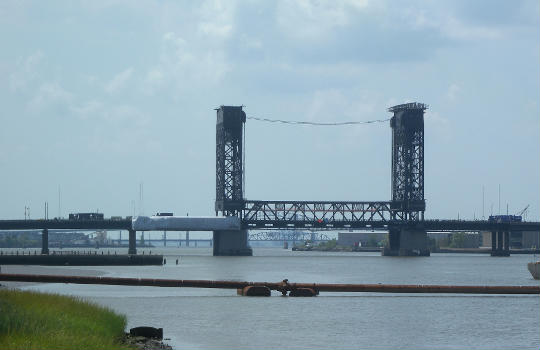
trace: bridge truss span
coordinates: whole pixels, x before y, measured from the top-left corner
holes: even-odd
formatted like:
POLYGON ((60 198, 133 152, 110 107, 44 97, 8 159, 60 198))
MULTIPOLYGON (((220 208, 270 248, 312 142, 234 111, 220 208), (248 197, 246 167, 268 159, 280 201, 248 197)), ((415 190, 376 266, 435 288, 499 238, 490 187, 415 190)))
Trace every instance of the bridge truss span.
POLYGON ((379 228, 385 228, 392 219, 391 210, 391 202, 358 202, 336 201, 332 202, 320 201, 261 201, 245 200, 242 215, 242 221, 244 228, 250 229, 257 228, 360 228, 368 227, 379 228))

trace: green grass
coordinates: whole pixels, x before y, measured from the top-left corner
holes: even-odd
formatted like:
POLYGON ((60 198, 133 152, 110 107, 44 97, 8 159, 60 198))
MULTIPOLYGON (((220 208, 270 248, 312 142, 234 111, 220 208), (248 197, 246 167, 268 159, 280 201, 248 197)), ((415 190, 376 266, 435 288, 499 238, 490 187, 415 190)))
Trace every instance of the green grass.
POLYGON ((122 343, 126 321, 126 317, 116 314, 110 310, 76 298, 56 295, 13 290, 0 290, 0 349, 133 349, 122 343))

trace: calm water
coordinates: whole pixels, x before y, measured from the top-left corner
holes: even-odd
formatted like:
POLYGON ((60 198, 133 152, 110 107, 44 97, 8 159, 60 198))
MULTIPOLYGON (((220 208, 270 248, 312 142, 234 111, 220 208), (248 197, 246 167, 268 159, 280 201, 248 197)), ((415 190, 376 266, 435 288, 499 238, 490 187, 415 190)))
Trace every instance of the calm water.
MULTIPOLYGON (((324 293, 314 298, 284 298, 276 294, 269 298, 238 297, 235 290, 221 290, 49 284, 25 287, 29 289, 82 296, 127 315, 129 327, 148 325, 164 328, 165 336, 173 347, 195 349, 222 348, 248 349, 259 348, 312 349, 404 348, 409 349, 538 349, 540 344, 540 296, 393 295, 368 293, 358 294, 324 293)), ((521 285, 536 285, 525 265, 534 257, 517 255, 506 258, 493 258, 483 255, 435 254, 427 258, 382 257, 377 253, 338 253, 294 252, 281 249, 254 249, 255 257, 212 257, 209 248, 167 248, 160 251, 166 255, 168 264, 161 267, 95 267, 90 269, 106 271, 106 275, 123 277, 198 279, 225 279, 255 281, 280 281, 286 277, 291 282, 430 284, 521 285), (179 265, 173 264, 178 257, 179 265)))

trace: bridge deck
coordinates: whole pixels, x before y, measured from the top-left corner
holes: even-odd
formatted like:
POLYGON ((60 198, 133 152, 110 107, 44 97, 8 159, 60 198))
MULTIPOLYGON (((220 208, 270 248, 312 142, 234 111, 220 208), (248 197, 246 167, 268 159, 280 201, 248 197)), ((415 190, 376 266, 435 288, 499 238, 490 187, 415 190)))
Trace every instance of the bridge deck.
MULTIPOLYGON (((386 230, 390 227, 397 227, 408 226, 433 232, 458 231, 540 231, 540 222, 522 222, 500 223, 491 221, 473 220, 430 220, 406 222, 389 219, 389 215, 383 213, 384 202, 378 202, 382 206, 365 206, 363 211, 360 207, 348 206, 338 207, 336 201, 335 211, 331 211, 325 206, 315 208, 307 205, 301 210, 303 202, 295 202, 296 207, 285 206, 280 209, 264 209, 265 207, 280 202, 265 202, 265 204, 257 209, 245 209, 241 225, 238 218, 204 218, 213 220, 202 226, 197 224, 195 216, 191 221, 182 222, 180 226, 168 226, 164 221, 153 226, 133 226, 130 219, 113 220, 0 220, 0 230, 51 229, 66 229, 127 230, 182 230, 199 231, 250 229, 292 229, 296 228, 315 229, 373 229, 386 230)), ((318 202, 308 202, 313 205, 318 202)))
POLYGON ((113 220, 109 219, 99 220, 72 220, 58 219, 46 220, 0 220, 0 230, 13 230, 36 229, 85 229, 108 230, 130 230, 132 227, 132 223, 130 219, 113 220))

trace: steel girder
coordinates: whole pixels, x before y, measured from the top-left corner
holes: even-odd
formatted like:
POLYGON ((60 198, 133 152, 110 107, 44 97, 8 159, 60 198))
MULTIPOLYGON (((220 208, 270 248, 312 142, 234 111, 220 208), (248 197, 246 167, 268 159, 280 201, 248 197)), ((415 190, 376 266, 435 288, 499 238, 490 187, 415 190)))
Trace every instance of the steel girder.
POLYGON ((330 240, 329 236, 323 233, 311 232, 292 230, 275 230, 271 231, 251 231, 249 234, 249 240, 252 241, 296 241, 300 242, 305 241, 326 241, 330 240))
POLYGON ((242 223, 245 228, 292 228, 296 227, 313 228, 358 228, 367 227, 380 228, 387 227, 392 217, 391 213, 390 202, 332 202, 310 201, 259 201, 245 200, 242 215, 242 223))

